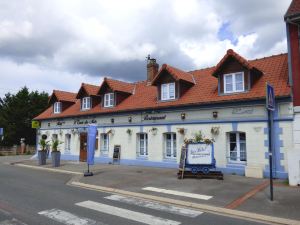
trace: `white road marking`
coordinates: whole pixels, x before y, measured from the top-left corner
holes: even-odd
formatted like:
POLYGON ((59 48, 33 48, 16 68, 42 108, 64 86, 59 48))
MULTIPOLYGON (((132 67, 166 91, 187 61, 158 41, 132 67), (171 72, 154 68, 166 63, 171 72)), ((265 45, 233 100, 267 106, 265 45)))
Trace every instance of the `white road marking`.
POLYGON ((83 202, 76 203, 76 205, 90 209, 98 211, 102 213, 110 214, 116 216, 127 219, 150 225, 178 225, 182 223, 176 221, 165 219, 142 213, 129 210, 116 207, 96 202, 90 201, 85 201, 83 202))
POLYGON ((50 209, 52 210, 47 210, 39 212, 38 214, 43 215, 58 222, 68 225, 98 225, 102 223, 98 223, 95 221, 87 218, 81 217, 79 217, 73 214, 62 210, 56 209, 50 209))
POLYGON ((214 196, 203 195, 191 193, 182 192, 178 191, 171 190, 158 188, 152 187, 144 187, 146 188, 141 188, 144 190, 156 192, 168 194, 179 196, 187 197, 192 198, 204 200, 208 200, 212 198, 214 196))
POLYGON ((0 224, 3 225, 28 225, 14 218, 10 220, 1 221, 0 224))
POLYGON ((116 195, 106 196, 105 198, 110 200, 122 202, 139 206, 167 212, 180 215, 194 218, 202 214, 203 212, 198 211, 185 208, 181 207, 174 206, 169 204, 163 204, 156 202, 135 198, 129 198, 124 196, 116 195))

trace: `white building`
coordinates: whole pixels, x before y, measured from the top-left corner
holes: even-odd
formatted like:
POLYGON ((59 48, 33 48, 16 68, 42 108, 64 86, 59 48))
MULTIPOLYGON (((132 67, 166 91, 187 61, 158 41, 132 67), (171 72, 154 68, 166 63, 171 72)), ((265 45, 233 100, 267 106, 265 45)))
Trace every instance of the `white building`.
POLYGON ((288 67, 288 54, 282 54, 254 60, 248 60, 239 55, 232 50, 228 50, 226 54, 215 67, 193 71, 185 72, 165 64, 160 69, 155 59, 148 59, 147 68, 147 80, 134 83, 129 83, 105 78, 102 84, 98 86, 83 84, 77 93, 54 91, 49 101, 49 108, 35 119, 41 121, 41 127, 38 131, 38 139, 45 133, 49 139, 57 138, 64 142, 61 146, 62 159, 86 161, 86 133, 88 124, 97 124, 98 130, 95 161, 101 163, 108 163, 112 161, 113 150, 115 145, 121 145, 121 164, 178 168, 181 147, 185 138, 192 138, 195 133, 201 131, 205 136, 215 139, 214 145, 216 164, 217 168, 226 173, 232 173, 244 175, 251 177, 265 177, 269 175, 267 113, 265 106, 265 86, 267 82, 274 86, 276 98, 276 108, 274 114, 273 154, 274 176, 278 178, 288 178, 288 163, 287 158, 294 145, 293 136, 293 101, 289 84, 288 67))

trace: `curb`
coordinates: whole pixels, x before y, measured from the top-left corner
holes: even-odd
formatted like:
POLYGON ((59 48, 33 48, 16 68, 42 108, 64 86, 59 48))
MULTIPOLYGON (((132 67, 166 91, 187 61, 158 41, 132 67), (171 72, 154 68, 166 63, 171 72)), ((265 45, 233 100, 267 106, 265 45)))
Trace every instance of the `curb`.
POLYGON ((12 165, 17 166, 27 168, 39 170, 49 171, 59 173, 69 174, 78 175, 82 175, 83 173, 71 171, 65 170, 55 169, 51 168, 47 168, 35 166, 28 165, 24 164, 17 163, 12 165))
POLYGON ((172 204, 180 206, 192 208, 206 212, 238 218, 254 221, 272 224, 289 225, 299 225, 300 221, 270 216, 259 214, 241 211, 212 206, 203 204, 193 203, 185 201, 172 199, 163 197, 155 196, 146 194, 127 191, 119 189, 112 188, 94 185, 82 183, 78 181, 72 181, 68 182, 68 185, 87 189, 92 190, 104 192, 115 193, 128 196, 150 200, 156 201, 158 202, 172 204))

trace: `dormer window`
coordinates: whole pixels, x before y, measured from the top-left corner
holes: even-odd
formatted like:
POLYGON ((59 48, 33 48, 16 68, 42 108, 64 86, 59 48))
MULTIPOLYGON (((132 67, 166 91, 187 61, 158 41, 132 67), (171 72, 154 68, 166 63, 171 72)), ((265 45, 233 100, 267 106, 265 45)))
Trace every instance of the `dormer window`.
POLYGON ((161 100, 165 101, 166 100, 170 100, 175 99, 175 83, 165 83, 167 84, 162 84, 161 87, 161 100))
POLYGON ((224 93, 229 93, 242 92, 245 90, 244 83, 244 72, 238 72, 236 73, 224 74, 224 93))
POLYGON ((82 102, 81 109, 83 110, 87 110, 91 108, 91 98, 89 97, 84 97, 83 99, 82 97, 82 102))
POLYGON ((56 114, 61 113, 61 102, 55 102, 53 108, 54 106, 54 111, 52 111, 56 114))
POLYGON ((114 93, 108 93, 104 95, 104 107, 113 107, 114 105, 114 93))

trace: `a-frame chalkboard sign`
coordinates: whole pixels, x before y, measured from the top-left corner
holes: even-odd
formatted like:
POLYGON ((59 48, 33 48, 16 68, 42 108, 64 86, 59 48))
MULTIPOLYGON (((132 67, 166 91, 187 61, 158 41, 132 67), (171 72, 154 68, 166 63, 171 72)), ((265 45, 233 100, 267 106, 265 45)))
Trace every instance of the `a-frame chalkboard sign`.
POLYGON ((181 153, 179 165, 179 169, 178 178, 183 179, 185 169, 186 157, 187 148, 184 145, 181 149, 181 153))
POLYGON ((116 145, 114 146, 113 157, 113 164, 116 163, 120 163, 121 146, 120 145, 116 145))

